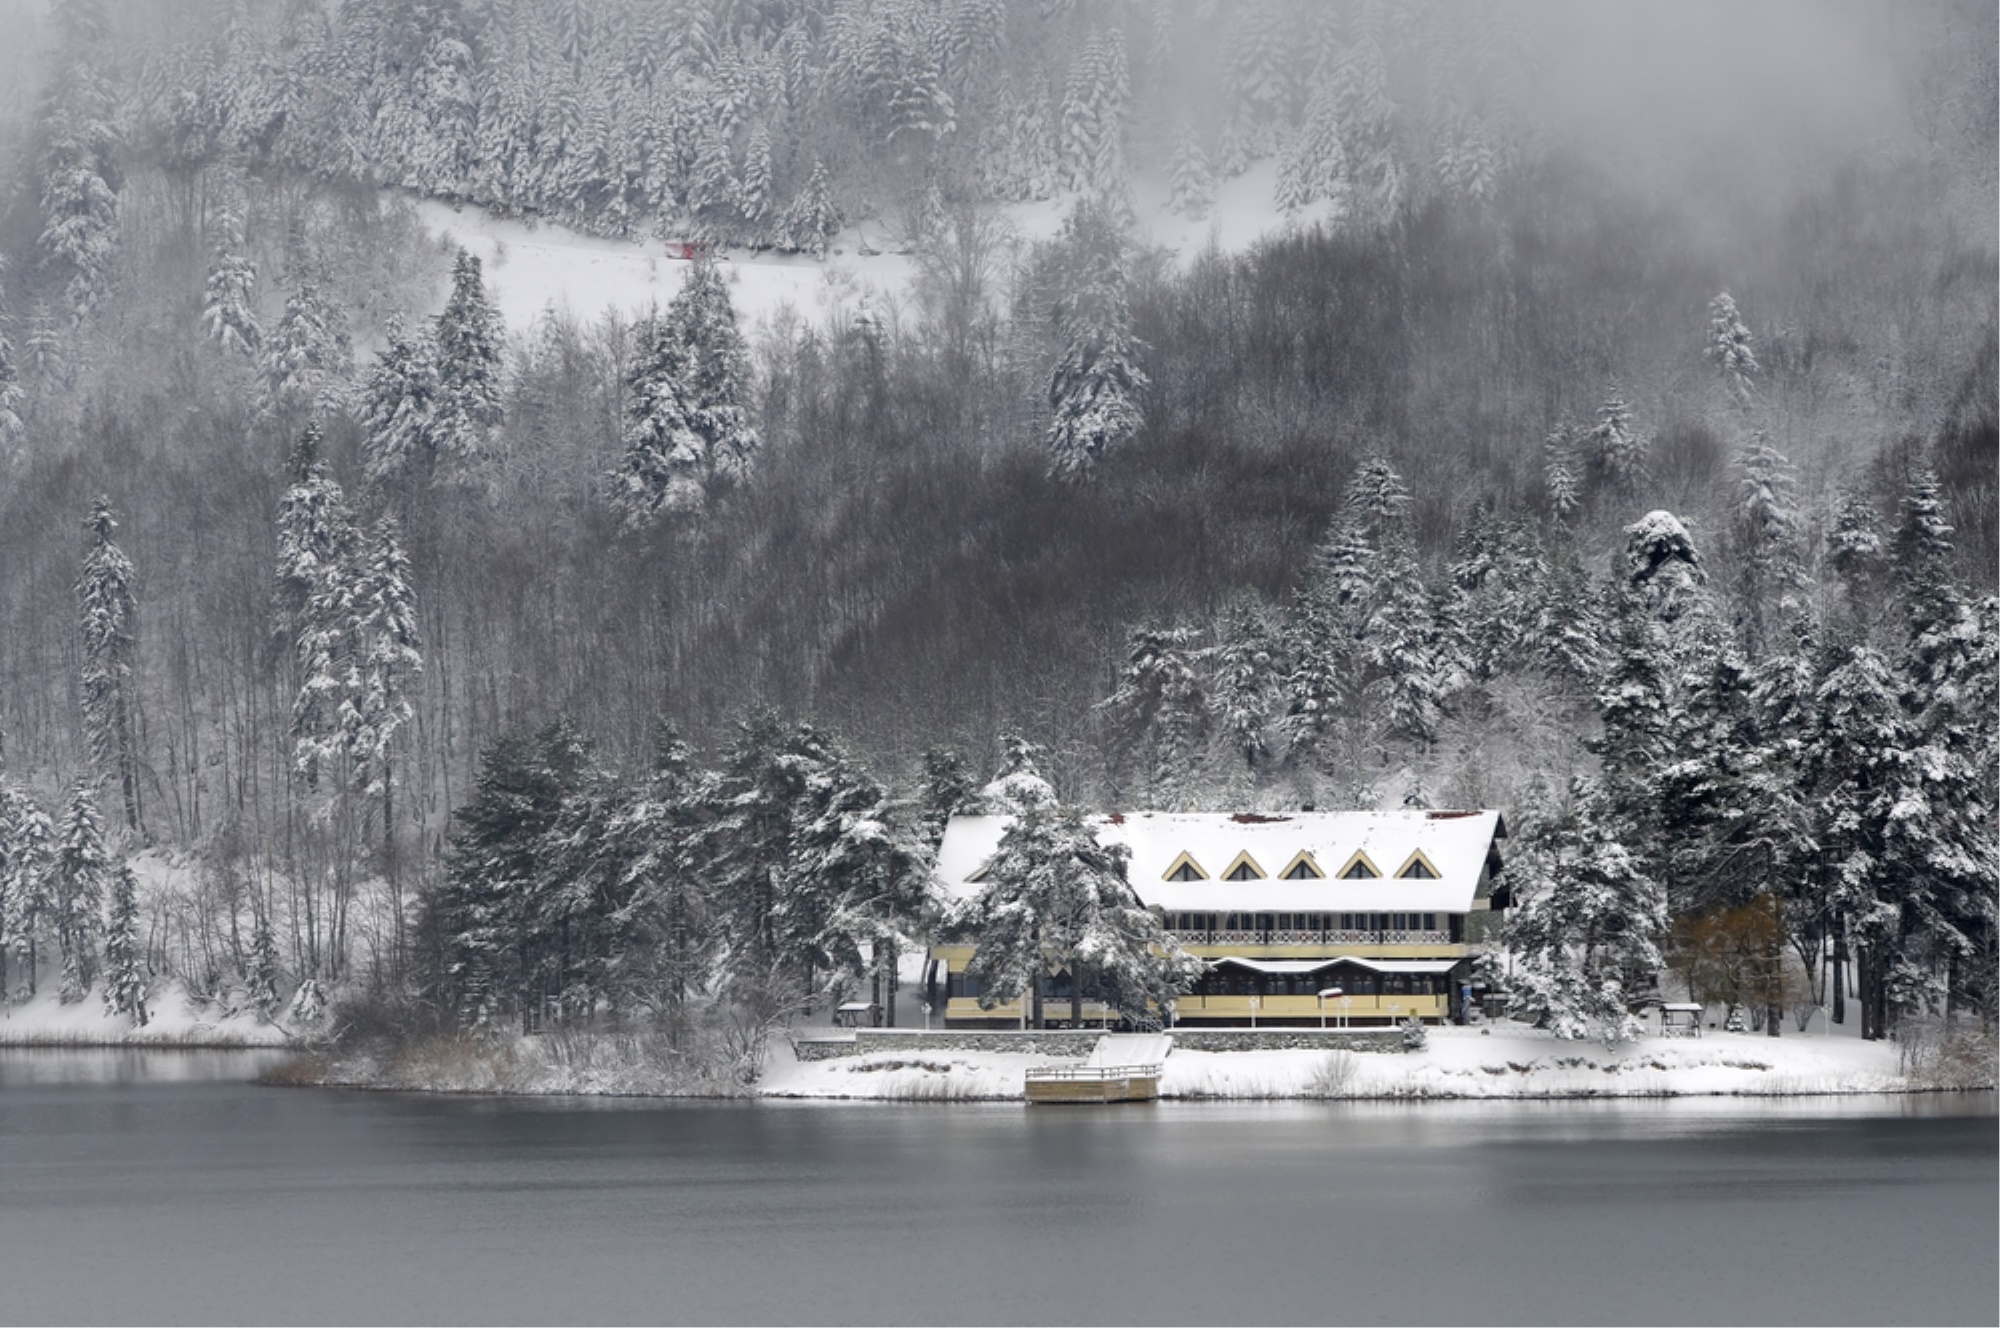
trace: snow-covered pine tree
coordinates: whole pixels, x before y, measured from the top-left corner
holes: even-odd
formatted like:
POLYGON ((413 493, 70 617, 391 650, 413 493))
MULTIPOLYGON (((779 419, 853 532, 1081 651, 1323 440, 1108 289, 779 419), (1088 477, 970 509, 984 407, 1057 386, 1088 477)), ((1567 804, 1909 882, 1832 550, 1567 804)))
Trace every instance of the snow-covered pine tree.
POLYGON ((1145 784, 1151 806, 1173 811, 1187 810, 1202 782, 1209 704, 1203 665, 1210 651, 1198 645, 1196 631, 1186 627, 1147 627, 1134 628, 1128 635, 1127 659, 1113 694, 1100 705, 1111 715, 1118 766, 1128 767, 1136 761, 1146 767, 1145 784))
POLYGON ((1885 547, 1879 515, 1872 501, 1859 490, 1849 488, 1842 491, 1836 503, 1831 530, 1828 534, 1826 556, 1842 583, 1850 612, 1861 614, 1870 613, 1876 588, 1885 565, 1885 547))
POLYGON ((1057 304, 1055 323, 1065 346, 1048 383, 1050 476, 1076 483, 1090 478, 1102 453, 1132 437, 1142 421, 1139 398, 1150 382, 1136 361, 1144 346, 1132 335, 1125 293, 1122 241, 1108 213, 1088 201, 1079 203, 1066 220, 1060 240, 1069 253, 1071 288, 1057 304))
POLYGON ((277 989, 281 976, 278 952, 269 914, 269 904, 259 902, 254 908, 252 938, 246 982, 251 1006, 263 1022, 269 1023, 275 1020, 283 1002, 277 989))
POLYGON ((1801 523, 1794 491, 1794 471, 1789 461, 1767 442, 1761 429, 1735 459, 1740 478, 1736 533, 1740 554, 1740 602, 1744 616, 1742 638, 1750 659, 1760 658, 1782 621, 1803 611, 1810 580, 1805 568, 1801 523))
POLYGON ((1176 119, 1169 168, 1170 189, 1169 208, 1182 215, 1197 220, 1205 216, 1214 202, 1216 189, 1214 171, 1188 116, 1182 115, 1176 119))
POLYGON ((485 293, 480 259, 461 248, 454 259, 452 293, 434 322, 432 339, 436 397, 433 431, 438 458, 462 474, 476 466, 486 449, 486 434, 503 416, 501 384, 504 332, 499 314, 485 293))
POLYGON ((1363 228, 1378 229, 1392 224, 1400 214, 1405 192, 1404 169, 1395 145, 1396 106, 1389 98, 1387 64, 1374 34, 1363 29, 1347 44, 1333 74, 1334 121, 1339 125, 1339 142, 1349 191, 1347 212, 1363 228))
POLYGON ((353 373, 352 351, 342 311, 324 297, 314 283, 306 282, 294 289, 273 332, 265 338, 259 360, 262 410, 289 424, 309 413, 330 413, 342 408, 353 373))
POLYGON ((549 925, 565 912, 558 895, 565 880, 549 870, 557 830, 573 800, 597 781, 591 744, 567 721, 559 719, 533 733, 511 732, 483 753, 473 800, 456 810, 444 877, 428 903, 429 923, 439 938, 439 968, 432 978, 433 996, 466 1027, 497 1027, 512 1016, 524 1031, 534 1030, 547 1008, 536 996, 559 997, 561 986, 553 981, 548 952, 561 941, 549 925))
POLYGON ((1913 743, 1910 774, 1886 831, 1887 849, 1904 884, 1904 961, 1889 974, 1894 998, 1905 1005, 1942 1003, 1947 1011, 1967 1002, 1990 1013, 1994 992, 1991 958, 1994 950, 2000 857, 1992 826, 2000 809, 2000 768, 1996 768, 1996 730, 2000 730, 2000 643, 1995 637, 1996 600, 1969 601, 1953 570, 1952 529, 1943 520, 1937 477, 1926 467, 1913 475, 1906 491, 1897 542, 1906 638, 1898 670, 1905 686, 1901 698, 1913 743))
POLYGON ((1593 789, 1577 779, 1561 802, 1551 806, 1545 794, 1525 815, 1509 867, 1517 904, 1507 921, 1507 940, 1518 961, 1514 984, 1522 1008, 1540 1013, 1558 1039, 1599 1037, 1610 1047, 1638 1034, 1630 1003, 1650 987, 1661 964, 1658 942, 1666 926, 1665 903, 1658 883, 1648 878, 1614 827, 1616 820, 1593 789))
POLYGON ((1452 697, 1466 682, 1466 662, 1461 651, 1450 648, 1433 613, 1433 603, 1412 549, 1400 528, 1393 528, 1373 561, 1374 580, 1363 637, 1363 655, 1374 676, 1368 691, 1379 701, 1381 715, 1390 730, 1427 750, 1435 739, 1452 697))
POLYGON ((1003 760, 1001 771, 980 792, 980 800, 994 814, 1019 813, 1033 807, 1053 806, 1057 800, 1053 786, 1040 772, 1035 763, 1043 751, 1017 733, 1002 734, 1003 760))
POLYGON ((1705 353, 1736 407, 1742 410, 1749 410, 1755 401, 1755 379, 1759 371, 1751 335, 1741 319, 1733 298, 1725 290, 1712 299, 1708 307, 1709 323, 1705 353))
POLYGON ((359 689, 343 703, 343 726, 351 731, 354 788, 367 805, 381 804, 384 841, 393 837, 395 733, 414 715, 408 695, 423 667, 409 565, 392 518, 384 516, 376 523, 356 573, 354 604, 359 689))
POLYGON ((408 334, 400 316, 391 316, 384 330, 385 343, 368 378, 362 410, 364 474, 378 490, 396 492, 427 485, 436 471, 439 453, 438 435, 439 389, 434 343, 428 336, 408 334))
POLYGON ((4 906, 4 918, 0 918, 0 1002, 10 995, 5 972, 5 956, 10 952, 19 957, 25 978, 24 989, 31 998, 37 987, 41 937, 54 912, 54 826, 47 814, 28 794, 7 782, 0 782, 0 906, 4 906))
POLYGON ((256 265, 245 251, 242 218, 233 208, 225 208, 215 221, 217 236, 205 285, 201 315, 204 337, 227 352, 255 358, 264 339, 255 311, 256 265))
POLYGON ((832 200, 830 182, 823 162, 816 161, 806 183, 793 198, 778 223, 777 246, 786 252, 805 253, 822 260, 826 255, 830 241, 840 230, 841 217, 832 200))
POLYGON ((1606 666, 1606 626, 1586 569, 1576 549, 1565 546, 1555 553, 1540 584, 1522 639, 1545 674, 1578 693, 1587 694, 1606 666))
POLYGON ((1373 544, 1379 545, 1394 532, 1402 529, 1412 499, 1401 476, 1387 457, 1379 453, 1373 453, 1363 460, 1351 480, 1344 497, 1344 510, 1359 532, 1373 544))
POLYGON ((918 818, 925 840, 934 852, 941 841, 950 819, 955 815, 970 814, 978 804, 978 792, 970 767, 962 754, 956 748, 941 745, 927 748, 922 757, 922 779, 917 796, 918 818))
POLYGON ((0 466, 13 459, 25 433, 26 392, 21 383, 19 367, 10 333, 13 321, 7 311, 4 289, 6 266, 4 259, 0 259, 0 466))
MULTIPOLYGON (((1895 886, 1909 878, 1908 866, 1896 860, 1888 829, 1912 780, 1910 765, 1917 742, 1900 702, 1901 682, 1888 660, 1868 645, 1854 645, 1830 650, 1814 695, 1815 720, 1804 741, 1799 761, 1813 814, 1812 832, 1819 851, 1826 907, 1833 917, 1835 957, 1841 958, 1849 932, 1859 944, 1858 969, 1862 1037, 1873 1040, 1887 1036, 1890 1016, 1899 1001, 1891 999, 1889 975, 1898 970, 1906 933, 1906 916, 1895 886)), ((1898 990, 1897 997, 1922 996, 1922 982, 1913 990, 1898 990)), ((1843 993, 1836 987, 1836 1009, 1843 993)))
POLYGON ((1688 530, 1678 517, 1664 510, 1654 510, 1626 529, 1626 545, 1620 561, 1621 591, 1635 597, 1646 611, 1662 622, 1673 622, 1700 608, 1705 601, 1706 573, 1688 530))
POLYGON ((113 778, 119 789, 126 827, 136 833, 141 823, 139 764, 133 715, 132 676, 136 647, 137 611, 132 563, 111 538, 117 526, 107 497, 99 497, 83 525, 92 540, 76 585, 81 658, 79 697, 92 759, 102 774, 113 778))
POLYGON ((38 242, 45 270, 64 282, 64 305, 71 324, 83 322, 106 292, 119 234, 119 195, 124 179, 117 159, 122 137, 116 123, 116 97, 85 51, 66 47, 60 57, 63 67, 49 83, 39 123, 42 230, 38 242))
POLYGON ((836 746, 808 777, 786 847, 778 931, 781 953, 835 979, 869 977, 878 1000, 895 985, 897 957, 934 905, 930 891, 930 854, 909 827, 893 813, 884 788, 836 746))
POLYGON ((60 326, 45 300, 37 300, 31 309, 23 346, 23 357, 27 380, 37 397, 45 395, 53 388, 68 383, 69 366, 60 326))
POLYGON ((118 862, 109 872, 109 895, 104 933, 104 998, 108 1014, 129 1016, 135 1029, 148 1024, 146 969, 140 925, 136 878, 128 862, 118 862))
POLYGON ((1365 662, 1360 654, 1374 577, 1375 551, 1358 516, 1343 511, 1317 549, 1293 611, 1285 643, 1290 666, 1285 685, 1286 713, 1280 724, 1288 742, 1288 760, 1305 770, 1322 770, 1331 754, 1329 746, 1344 710, 1359 691, 1359 681, 1365 662))
POLYGON ((1615 389, 1599 408, 1596 424, 1586 436, 1590 475, 1595 488, 1623 497, 1631 496, 1646 477, 1647 442, 1636 432, 1629 407, 1615 389))
POLYGON ((1581 505, 1579 482, 1573 462, 1573 451, 1568 429, 1560 425, 1550 431, 1544 441, 1544 488, 1549 512, 1557 529, 1564 529, 1581 505))
POLYGON ((636 330, 637 351, 626 375, 624 449, 618 468, 610 473, 611 501, 627 530, 644 529, 666 512, 697 510, 703 501, 704 440, 694 431, 687 385, 687 348, 662 320, 649 317, 636 330))
POLYGON ((696 259, 682 288, 666 310, 660 335, 672 338, 679 351, 687 426, 700 444, 700 464, 696 478, 706 500, 749 477, 760 442, 747 413, 753 379, 746 344, 739 329, 731 298, 713 259, 696 259))
POLYGON ((691 768, 691 752, 672 723, 661 721, 655 725, 651 766, 646 777, 611 805, 601 843, 593 846, 575 839, 558 849, 579 875, 608 869, 613 910, 608 919, 606 962, 601 984, 613 1009, 645 1012, 659 1017, 676 1045, 686 1031, 688 1001, 704 989, 715 966, 715 902, 705 877, 687 850, 695 828, 697 779, 691 768), (598 864, 574 862, 580 848, 595 855, 598 864))
POLYGON ((1022 809, 1005 831, 993 856, 983 867, 980 892, 957 909, 953 925, 976 942, 966 973, 980 980, 982 1009, 1030 996, 1035 1026, 1042 1026, 1043 974, 1050 969, 1069 974, 1071 1026, 1081 1026, 1083 1001, 1089 988, 1126 1019, 1152 1020, 1202 972, 1203 962, 1184 952, 1127 883, 1129 852, 1122 844, 1103 845, 1082 810, 1053 804, 1022 809))
POLYGON ((769 243, 769 234, 774 213, 772 148, 769 129, 760 122, 752 129, 747 142, 741 174, 736 193, 736 205, 740 220, 737 239, 753 248, 761 248, 769 243))
POLYGON ((62 977, 60 994, 63 1004, 74 1004, 87 994, 96 977, 96 940, 102 925, 102 912, 112 866, 92 790, 87 783, 80 781, 72 787, 57 831, 51 923, 58 945, 62 977))
POLYGON ((1251 776, 1260 772, 1271 756, 1269 729, 1278 705, 1285 672, 1282 645, 1260 598, 1251 590, 1237 595, 1223 615, 1214 649, 1208 691, 1210 708, 1225 740, 1251 776))

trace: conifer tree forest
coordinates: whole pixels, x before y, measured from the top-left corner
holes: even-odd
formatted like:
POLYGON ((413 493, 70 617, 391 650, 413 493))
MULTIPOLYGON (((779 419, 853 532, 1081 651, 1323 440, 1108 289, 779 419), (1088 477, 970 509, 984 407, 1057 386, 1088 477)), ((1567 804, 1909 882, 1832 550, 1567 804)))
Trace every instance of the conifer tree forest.
MULTIPOLYGON (((95 1001, 138 1024, 164 984, 263 1018, 476 1029, 643 1025, 738 1045, 835 992, 894 982, 898 954, 998 917, 942 905, 929 875, 944 822, 958 810, 1017 810, 1002 857, 1070 854, 1106 928, 1158 949, 1078 837, 1087 811, 1492 806, 1505 812, 1515 997, 1561 1032, 1614 1027, 1649 990, 1723 1002, 1771 1033, 1814 1006, 1881 1038, 1910 1018, 1994 1019, 2000 743, 1995 17, 1989 4, 1853 5, 1891 111, 1877 133, 1794 136, 1782 118, 1712 126, 1726 153, 1604 145, 1634 108, 1581 117, 1540 78, 1571 11, 1488 0, 169 0, 13 2, 0 86, 0 998, 95 1001), (480 258, 430 237, 416 199, 625 242, 687 242, 682 284, 646 317, 559 309, 507 326, 480 258), (858 224, 909 255, 914 276, 896 296, 822 313, 739 309, 730 269, 768 254, 837 265, 858 224), (1147 198, 1196 219, 1254 178, 1271 224, 1256 243, 1171 254, 1134 223, 1147 198), (1010 233, 1007 209, 1045 202, 1063 218, 1039 241, 1010 233)), ((1118 974, 1138 1007, 1189 976, 1176 961, 1118 974)), ((1025 946, 1082 944, 1044 919, 1025 946)))

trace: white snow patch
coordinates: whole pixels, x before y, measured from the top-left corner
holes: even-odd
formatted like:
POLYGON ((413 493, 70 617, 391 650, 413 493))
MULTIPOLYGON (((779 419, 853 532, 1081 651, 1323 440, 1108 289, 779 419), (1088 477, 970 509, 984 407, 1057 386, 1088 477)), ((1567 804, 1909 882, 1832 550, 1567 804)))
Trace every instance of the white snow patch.
MULTIPOLYGON (((424 228, 481 259, 489 294, 510 330, 524 330, 548 307, 588 322, 609 308, 634 319, 672 300, 690 269, 677 238, 619 240, 589 235, 549 222, 497 218, 481 208, 420 199, 414 206, 424 228)), ((736 309, 748 326, 772 319, 787 307, 815 321, 905 297, 917 269, 903 236, 878 218, 867 218, 834 237, 827 259, 727 248, 718 252, 736 309)), ((1143 243, 1170 251, 1184 266, 1212 245, 1223 252, 1238 252, 1288 224, 1274 207, 1276 161, 1262 161, 1234 179, 1218 182, 1215 205, 1198 220, 1168 210, 1169 184, 1162 178, 1139 178, 1133 185, 1134 228, 1143 243)), ((1037 242, 1054 238, 1077 199, 1065 194, 1053 199, 997 207, 1018 242, 1037 242)))
POLYGON ((148 1023, 135 1029, 129 1016, 109 1014, 98 991, 73 1004, 61 1004, 55 991, 45 989, 32 1000, 17 1005, 0 1004, 0 1046, 149 1046, 259 1047, 287 1045, 286 1030, 262 1021, 251 1011, 230 1011, 191 996, 176 980, 158 983, 147 997, 148 1023))
MULTIPOLYGON (((1717 1034, 1700 1039, 1645 1038, 1608 1051, 1601 1043, 1563 1042, 1543 1032, 1446 1027, 1430 1029, 1428 1047, 1417 1053, 1293 1050, 1202 1052, 1178 1049, 1164 1061, 1161 1097, 1187 1099, 1348 1098, 1359 1099, 1467 1099, 1700 1096, 1704 1095, 1791 1096, 1908 1091, 1894 1044, 1839 1038, 1717 1034)), ((1080 1064, 1080 1059, 951 1049, 895 1051, 801 1063, 784 1047, 775 1047, 759 1089, 764 1095, 793 1098, 864 1098, 894 1100, 1022 1099, 1025 1070, 1037 1064, 1080 1064)))

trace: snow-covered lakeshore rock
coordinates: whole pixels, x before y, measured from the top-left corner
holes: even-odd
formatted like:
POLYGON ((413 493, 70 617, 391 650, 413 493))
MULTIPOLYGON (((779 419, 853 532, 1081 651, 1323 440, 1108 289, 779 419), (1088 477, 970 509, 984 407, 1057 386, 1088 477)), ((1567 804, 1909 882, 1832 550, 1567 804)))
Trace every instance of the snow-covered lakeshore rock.
POLYGON ((129 1016, 111 1014, 95 992, 82 1001, 64 1005, 51 990, 19 1005, 0 1005, 0 1047, 129 1047, 244 1048, 285 1047, 291 1040, 284 1028, 263 1021, 250 1011, 225 1014, 210 1004, 193 998, 177 983, 168 983, 147 996, 148 1023, 135 1029, 129 1016))
MULTIPOLYGON (((1468 1028, 1432 1029, 1426 1049, 1405 1055, 1310 1050, 1176 1051, 1165 1061, 1160 1097, 1185 1100, 1313 1099, 1360 1100, 1537 1099, 1724 1095, 1793 1096, 1917 1091, 1925 1086, 1902 1075, 1897 1045, 1840 1037, 1771 1037, 1719 1033, 1693 1040, 1648 1038, 1609 1050, 1599 1043, 1563 1042, 1533 1030, 1482 1032, 1468 1028)), ((1030 1065, 1075 1062, 1067 1058, 957 1050, 884 1052, 818 1061, 799 1061, 785 1047, 775 1047, 758 1090, 764 1095, 789 1098, 912 1100, 1021 1100, 1024 1072, 1030 1065)))

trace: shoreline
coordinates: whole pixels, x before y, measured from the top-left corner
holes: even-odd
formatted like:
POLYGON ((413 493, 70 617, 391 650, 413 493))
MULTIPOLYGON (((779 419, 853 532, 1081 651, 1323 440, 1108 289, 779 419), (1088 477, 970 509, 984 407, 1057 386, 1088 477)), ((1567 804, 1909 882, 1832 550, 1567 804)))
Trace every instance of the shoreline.
MULTIPOLYGON (((1911 1042, 1865 1042, 1853 1037, 1771 1039, 1758 1034, 1713 1034, 1701 1039, 1644 1038, 1608 1049, 1600 1043, 1559 1042, 1543 1031, 1436 1028, 1419 1050, 1312 1048, 1200 1050, 1177 1046, 1162 1063, 1159 1101, 1189 1103, 1305 1101, 1396 1103, 1496 1101, 1518 1102, 1840 1098, 1995 1091, 1994 1065, 1979 1045, 1948 1051, 1911 1042)), ((274 1053, 283 1057, 256 1078, 266 1085, 491 1097, 590 1097, 703 1101, 1025 1103, 1024 1075, 1032 1066, 1081 1062, 1081 1057, 1044 1050, 986 1050, 944 1044, 857 1050, 850 1055, 802 1057, 787 1038, 771 1040, 755 1083, 736 1084, 729 1068, 661 1054, 655 1045, 625 1035, 549 1040, 512 1035, 483 1042, 452 1040, 357 1049, 345 1055, 310 1050, 273 1025, 227 1029, 205 1020, 139 1030, 44 1026, 9 1037, 0 1021, 0 1049, 23 1051, 217 1051, 274 1053)))

